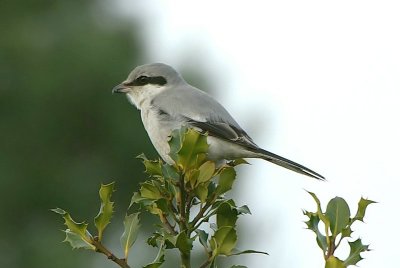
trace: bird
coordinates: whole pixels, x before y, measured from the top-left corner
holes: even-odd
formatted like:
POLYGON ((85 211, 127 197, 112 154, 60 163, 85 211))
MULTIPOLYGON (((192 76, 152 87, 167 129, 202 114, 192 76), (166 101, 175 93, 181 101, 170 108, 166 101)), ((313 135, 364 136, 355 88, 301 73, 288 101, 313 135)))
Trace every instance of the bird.
POLYGON ((187 83, 179 72, 169 65, 162 63, 153 63, 138 66, 132 70, 126 79, 112 89, 112 93, 125 93, 129 101, 140 110, 142 122, 154 147, 162 159, 169 164, 174 164, 173 160, 169 155, 169 141, 172 131, 184 127, 194 128, 200 132, 208 134, 207 141, 209 145, 208 158, 216 162, 233 160, 241 158, 259 158, 304 175, 321 180, 326 180, 323 176, 312 170, 295 162, 263 149, 257 145, 222 105, 207 93, 187 83))

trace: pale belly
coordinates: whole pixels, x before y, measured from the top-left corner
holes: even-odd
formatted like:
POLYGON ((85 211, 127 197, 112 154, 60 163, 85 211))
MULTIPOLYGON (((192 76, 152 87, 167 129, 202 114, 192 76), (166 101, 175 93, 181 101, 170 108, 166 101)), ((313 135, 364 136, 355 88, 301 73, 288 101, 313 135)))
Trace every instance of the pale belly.
POLYGON ((168 142, 170 138, 170 135, 173 130, 181 127, 178 122, 164 121, 160 120, 160 115, 155 111, 150 109, 141 111, 141 115, 144 126, 153 145, 163 160, 169 164, 172 164, 173 162, 169 155, 170 148, 168 142))

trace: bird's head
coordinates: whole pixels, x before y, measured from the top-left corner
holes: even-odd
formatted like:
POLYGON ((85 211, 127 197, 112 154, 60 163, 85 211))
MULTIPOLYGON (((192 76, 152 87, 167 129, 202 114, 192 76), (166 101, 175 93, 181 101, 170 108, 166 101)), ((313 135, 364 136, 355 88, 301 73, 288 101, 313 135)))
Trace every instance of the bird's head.
POLYGON ((158 94, 171 86, 175 86, 184 81, 178 72, 174 70, 171 66, 161 63, 154 63, 139 66, 134 69, 129 75, 127 79, 112 89, 112 93, 126 93, 128 98, 134 105, 140 109, 143 104, 148 101, 149 102, 158 94))

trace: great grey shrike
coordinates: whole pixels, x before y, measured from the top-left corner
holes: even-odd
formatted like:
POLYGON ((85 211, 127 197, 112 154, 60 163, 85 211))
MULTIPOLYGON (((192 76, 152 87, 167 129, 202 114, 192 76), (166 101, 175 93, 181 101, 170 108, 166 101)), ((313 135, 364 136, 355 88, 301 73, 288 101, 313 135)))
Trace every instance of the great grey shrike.
POLYGON ((184 126, 191 127, 204 133, 208 133, 208 139, 209 147, 208 158, 215 161, 226 160, 231 160, 239 158, 260 158, 294 171, 323 181, 324 177, 304 166, 260 148, 239 125, 221 104, 206 93, 188 84, 176 70, 166 64, 155 63, 138 66, 131 72, 125 81, 113 88, 112 93, 126 93, 128 100, 140 110, 143 123, 152 143, 163 160, 170 164, 174 163, 169 154, 169 140, 171 132, 184 126))

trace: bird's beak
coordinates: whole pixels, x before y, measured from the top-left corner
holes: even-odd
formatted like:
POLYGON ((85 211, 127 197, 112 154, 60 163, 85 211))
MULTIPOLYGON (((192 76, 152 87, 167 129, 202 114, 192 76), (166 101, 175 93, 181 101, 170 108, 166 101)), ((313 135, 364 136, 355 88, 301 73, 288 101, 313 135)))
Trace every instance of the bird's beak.
POLYGON ((128 87, 122 83, 116 86, 112 89, 112 93, 127 93, 129 91, 129 87, 128 87))

